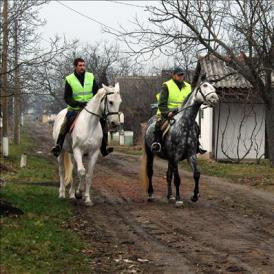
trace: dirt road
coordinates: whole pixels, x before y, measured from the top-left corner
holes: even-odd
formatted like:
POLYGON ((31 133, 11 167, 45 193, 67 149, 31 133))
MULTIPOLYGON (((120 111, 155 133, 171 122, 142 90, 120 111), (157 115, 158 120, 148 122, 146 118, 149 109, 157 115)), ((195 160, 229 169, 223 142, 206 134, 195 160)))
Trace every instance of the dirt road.
MULTIPOLYGON (((92 185, 92 198, 96 205, 91 208, 87 208, 79 201, 72 202, 75 207, 75 216, 67 226, 77 231, 82 235, 83 239, 91 244, 91 249, 83 251, 90 257, 91 273, 242 273, 274 273, 274 196, 251 188, 227 182, 223 179, 201 176, 201 197, 198 203, 193 203, 189 201, 193 187, 193 182, 191 174, 181 170, 182 182, 181 188, 185 206, 179 209, 166 202, 166 186, 165 179, 166 163, 162 161, 157 161, 155 168, 154 184, 157 198, 155 202, 151 203, 146 202, 144 192, 138 178, 139 166, 139 157, 118 153, 114 153, 108 157, 99 159, 92 185)), ((47 127, 38 126, 32 127, 33 136, 42 144, 41 151, 46 152, 50 146, 50 134, 47 127)))

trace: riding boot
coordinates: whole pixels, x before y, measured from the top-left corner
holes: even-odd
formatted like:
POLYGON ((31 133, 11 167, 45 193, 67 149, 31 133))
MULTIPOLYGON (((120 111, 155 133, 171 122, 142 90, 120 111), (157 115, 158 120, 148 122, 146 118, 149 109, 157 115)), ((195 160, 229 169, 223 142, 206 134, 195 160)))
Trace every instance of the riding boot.
POLYGON ((197 135, 197 141, 198 139, 197 146, 197 153, 204 154, 208 151, 206 150, 204 150, 201 146, 199 139, 200 135, 200 128, 197 122, 195 122, 195 124, 197 135))
POLYGON ((51 150, 51 151, 55 157, 58 157, 60 154, 61 153, 64 141, 69 128, 69 121, 66 116, 64 120, 64 121, 61 127, 57 140, 56 144, 51 150))
POLYGON ((161 126, 162 122, 160 118, 159 120, 156 121, 154 133, 154 141, 151 146, 151 151, 154 152, 160 152, 162 148, 162 144, 161 146, 162 141, 162 137, 161 126))
POLYGON ((200 142, 198 139, 197 146, 197 153, 204 154, 208 151, 206 150, 204 150, 201 146, 200 142))
POLYGON ((108 131, 107 124, 105 120, 101 119, 100 121, 102 128, 103 132, 103 136, 101 145, 100 149, 101 153, 104 157, 111 153, 114 150, 113 147, 111 147, 107 148, 108 142, 108 131))

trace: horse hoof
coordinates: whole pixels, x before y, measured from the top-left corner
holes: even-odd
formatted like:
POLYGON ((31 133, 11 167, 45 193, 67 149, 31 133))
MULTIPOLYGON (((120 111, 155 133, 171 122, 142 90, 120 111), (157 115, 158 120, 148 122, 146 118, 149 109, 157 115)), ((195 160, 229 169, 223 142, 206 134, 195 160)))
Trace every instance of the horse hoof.
POLYGON ((180 208, 184 206, 184 205, 183 201, 176 201, 175 205, 177 207, 175 208, 180 208))
POLYGON ((82 170, 81 168, 78 172, 79 176, 81 177, 85 176, 86 172, 87 171, 83 168, 82 170))
POLYGON ((155 199, 155 197, 153 196, 149 196, 147 200, 149 202, 153 202, 155 199))
POLYGON ((61 199, 65 199, 65 194, 59 194, 59 198, 61 199))
POLYGON ((95 204, 91 201, 87 201, 89 202, 85 202, 85 204, 87 207, 91 207, 95 204))
POLYGON ((76 192, 75 195, 76 198, 78 199, 82 199, 82 193, 80 192, 76 192))
POLYGON ((173 203, 171 204, 175 203, 176 200, 175 197, 172 197, 168 198, 168 203, 173 203))
POLYGON ((199 195, 193 195, 191 198, 192 203, 193 202, 197 202, 199 198, 199 195))

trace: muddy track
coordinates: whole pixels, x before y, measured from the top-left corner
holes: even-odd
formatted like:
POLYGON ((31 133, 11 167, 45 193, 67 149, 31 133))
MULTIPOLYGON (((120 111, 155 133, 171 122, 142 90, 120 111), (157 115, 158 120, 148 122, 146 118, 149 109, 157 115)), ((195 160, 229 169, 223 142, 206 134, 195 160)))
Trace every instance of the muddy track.
MULTIPOLYGON (((75 207, 75 216, 67 226, 78 231, 85 241, 90 243, 92 249, 84 251, 90 258, 91 273, 214 273, 274 273, 274 195, 247 187, 234 184, 221 179, 205 176, 201 176, 201 197, 198 203, 189 202, 193 187, 192 174, 181 170, 182 180, 182 192, 185 205, 183 209, 178 209, 166 202, 165 162, 157 160, 155 167, 154 185, 157 199, 152 203, 146 202, 144 192, 138 178, 139 168, 139 157, 118 153, 114 153, 106 158, 100 158, 96 167, 95 176, 92 186, 92 198, 95 203, 95 207, 87 208, 79 201, 72 202, 75 207)), ((43 146, 40 151, 46 152, 51 144, 50 136, 47 126, 36 125, 32 130, 33 136, 43 138, 43 146)))

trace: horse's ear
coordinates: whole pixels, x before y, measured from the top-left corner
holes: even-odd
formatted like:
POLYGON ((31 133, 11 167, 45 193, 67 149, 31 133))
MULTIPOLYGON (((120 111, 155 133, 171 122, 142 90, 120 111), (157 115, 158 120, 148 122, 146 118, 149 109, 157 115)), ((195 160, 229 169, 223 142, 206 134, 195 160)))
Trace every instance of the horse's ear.
POLYGON ((206 74, 203 74, 201 77, 201 81, 205 81, 206 79, 206 74))
POLYGON ((115 90, 118 91, 120 90, 119 83, 118 81, 115 85, 115 90))
POLYGON ((102 83, 102 87, 106 90, 107 90, 107 86, 102 83))

